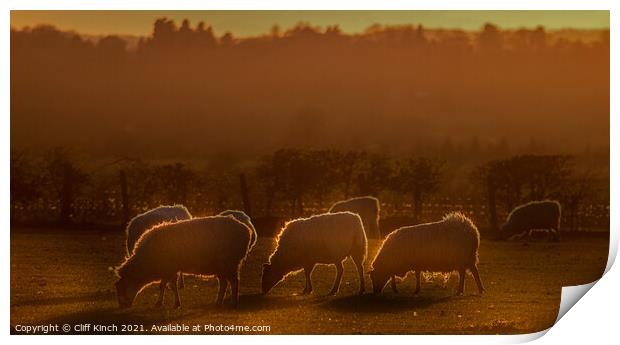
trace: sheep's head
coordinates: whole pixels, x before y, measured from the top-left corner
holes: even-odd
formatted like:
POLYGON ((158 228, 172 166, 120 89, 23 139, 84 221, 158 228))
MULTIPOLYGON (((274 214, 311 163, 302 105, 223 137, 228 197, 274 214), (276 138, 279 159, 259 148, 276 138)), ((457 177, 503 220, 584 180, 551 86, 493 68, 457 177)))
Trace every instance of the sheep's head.
POLYGON ((279 270, 274 268, 272 264, 263 264, 262 283, 262 294, 266 294, 278 283, 283 279, 284 273, 279 270))
POLYGON ((382 293, 381 292, 389 279, 389 275, 385 274, 373 269, 369 273, 372 282, 373 288, 373 293, 376 294, 382 293))
POLYGON ((137 284, 125 278, 120 278, 115 284, 117 294, 117 298, 120 308, 128 308, 132 306, 134 300, 140 289, 137 284))

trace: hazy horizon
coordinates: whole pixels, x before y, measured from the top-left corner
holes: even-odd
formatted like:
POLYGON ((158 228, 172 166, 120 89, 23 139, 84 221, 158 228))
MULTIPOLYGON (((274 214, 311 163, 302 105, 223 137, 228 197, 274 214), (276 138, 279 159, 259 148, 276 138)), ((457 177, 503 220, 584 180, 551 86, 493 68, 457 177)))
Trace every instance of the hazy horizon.
POLYGON ((87 35, 124 35, 145 36, 150 34, 151 25, 156 18, 165 17, 180 22, 186 18, 194 25, 202 21, 213 27, 215 34, 230 32, 239 37, 247 37, 268 34, 273 26, 277 25, 282 29, 292 27, 301 21, 324 28, 331 25, 338 25, 343 32, 350 34, 362 32, 374 24, 387 25, 397 25, 420 24, 431 29, 448 29, 479 30, 485 23, 490 22, 503 29, 535 28, 542 25, 548 30, 577 29, 609 29, 609 11, 11 11, 11 27, 16 29, 43 24, 50 24, 64 31, 74 31, 87 35))

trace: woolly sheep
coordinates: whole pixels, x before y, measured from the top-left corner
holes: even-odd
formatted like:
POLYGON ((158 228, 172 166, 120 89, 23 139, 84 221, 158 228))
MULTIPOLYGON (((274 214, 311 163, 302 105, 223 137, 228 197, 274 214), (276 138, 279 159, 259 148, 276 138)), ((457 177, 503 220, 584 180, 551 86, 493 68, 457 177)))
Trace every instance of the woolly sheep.
POLYGON ((197 275, 214 275, 218 278, 219 288, 216 304, 221 305, 229 282, 230 283, 232 304, 236 306, 238 302, 239 269, 248 252, 252 232, 247 226, 231 217, 216 216, 212 217, 196 218, 183 221, 158 225, 147 232, 138 240, 133 255, 127 258, 116 270, 119 280, 115 283, 119 305, 123 308, 130 307, 138 293, 146 286, 155 281, 161 281, 159 297, 155 306, 162 306, 166 283, 170 283, 175 297, 175 309, 181 305, 177 287, 174 283, 178 272, 182 272, 197 275))
POLYGON ((170 222, 182 220, 191 219, 191 215, 185 206, 181 205, 175 205, 173 206, 160 206, 138 215, 131 219, 126 228, 126 243, 127 255, 130 256, 134 250, 135 244, 142 234, 154 226, 164 222, 170 222))
MULTIPOLYGON (((126 228, 126 244, 127 256, 132 255, 136 242, 142 235, 144 233, 153 227, 164 222, 172 222, 182 220, 191 219, 191 215, 185 206, 179 204, 171 206, 160 206, 138 215, 131 219, 126 228)), ((183 275, 179 273, 178 284, 180 288, 184 288, 184 282, 183 275)))
POLYGON ((373 261, 370 273, 374 294, 380 293, 390 278, 394 275, 404 277, 408 271, 415 271, 416 277, 416 294, 420 291, 421 271, 446 272, 459 271, 459 280, 458 295, 463 294, 465 273, 469 269, 474 277, 480 293, 484 293, 484 288, 480 279, 477 267, 478 259, 479 235, 477 228, 470 219, 460 213, 449 213, 441 221, 399 228, 387 236, 373 261))
POLYGON ((527 233, 531 238, 532 230, 548 230, 555 241, 559 241, 560 237, 559 233, 560 229, 561 207, 559 201, 549 200, 534 201, 518 206, 509 214, 505 223, 501 229, 502 238, 506 239, 513 236, 527 233))
MULTIPOLYGON (((249 216, 242 211, 238 210, 227 210, 217 214, 220 216, 230 216, 234 218, 245 225, 251 230, 251 234, 250 249, 251 250, 255 244, 257 239, 257 234, 249 216)), ((178 279, 179 284, 179 288, 184 288, 184 282, 183 273, 181 272, 178 279)))
POLYGON ((251 250, 255 244, 257 240, 257 233, 255 228, 249 216, 245 212, 238 210, 226 210, 218 214, 221 216, 230 216, 234 217, 238 221, 244 223, 252 232, 252 236, 250 246, 251 250))
POLYGON ((374 238, 379 238, 381 237, 379 229, 379 216, 380 206, 378 198, 367 196, 363 197, 359 197, 337 202, 330 208, 329 212, 331 213, 348 211, 359 215, 362 221, 367 237, 374 238))
POLYGON ((338 292, 343 272, 343 262, 347 257, 351 257, 355 264, 360 279, 359 294, 363 294, 365 288, 363 266, 366 257, 367 247, 367 240, 360 217, 356 214, 349 212, 319 214, 308 218, 301 218, 287 222, 277 237, 277 247, 270 257, 268 263, 263 265, 262 284, 262 292, 266 294, 289 273, 304 269, 306 284, 302 294, 312 293, 311 274, 316 264, 332 264, 336 266, 337 272, 333 287, 329 294, 334 295, 338 292))

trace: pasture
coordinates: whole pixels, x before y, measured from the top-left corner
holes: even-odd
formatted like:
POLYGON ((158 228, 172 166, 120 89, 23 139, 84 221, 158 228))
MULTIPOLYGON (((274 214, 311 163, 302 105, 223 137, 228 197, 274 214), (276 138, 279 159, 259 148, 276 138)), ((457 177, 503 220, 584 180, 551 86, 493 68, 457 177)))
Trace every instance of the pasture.
MULTIPOLYGON (((86 229, 52 229, 16 228, 11 230, 11 307, 10 314, 12 334, 16 325, 62 324, 143 325, 144 333, 152 333, 152 325, 184 324, 189 325, 270 325, 269 334, 511 334, 536 332, 550 327, 556 319, 560 301, 560 286, 584 284, 600 278, 606 264, 609 238, 607 233, 565 234, 561 243, 538 241, 532 243, 481 241, 479 270, 487 291, 483 296, 478 296, 472 276, 467 276, 464 297, 454 296, 458 279, 454 275, 444 287, 439 281, 423 282, 420 295, 413 296, 415 278, 411 275, 399 283, 399 293, 392 293, 388 286, 380 296, 367 295, 357 296, 358 283, 353 263, 347 259, 341 291, 334 297, 326 297, 334 278, 335 268, 319 265, 313 274, 314 292, 308 296, 294 295, 303 289, 303 273, 291 276, 265 296, 260 295, 260 272, 275 243, 272 238, 260 237, 242 270, 239 307, 235 310, 228 305, 228 294, 223 308, 217 308, 214 303, 217 291, 217 280, 209 278, 186 277, 186 287, 181 292, 182 309, 172 310, 172 293, 167 291, 165 308, 154 308, 158 288, 154 285, 147 287, 137 298, 132 308, 124 310, 118 308, 113 285, 116 279, 109 268, 120 263, 124 254, 124 233, 86 229)), ((370 240, 367 269, 378 248, 380 241, 370 240)), ((370 279, 367 275, 366 290, 371 291, 370 279)), ((204 330, 198 333, 218 333, 204 330)))

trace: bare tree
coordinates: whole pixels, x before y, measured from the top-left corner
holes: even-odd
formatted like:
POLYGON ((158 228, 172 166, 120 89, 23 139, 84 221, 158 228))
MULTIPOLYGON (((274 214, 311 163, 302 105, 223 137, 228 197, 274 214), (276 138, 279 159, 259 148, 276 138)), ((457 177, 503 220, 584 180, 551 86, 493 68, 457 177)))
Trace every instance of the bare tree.
POLYGON ((11 150, 10 161, 10 192, 11 214, 11 221, 14 221, 15 216, 14 209, 21 207, 25 207, 41 196, 41 192, 40 188, 41 182, 41 176, 36 173, 41 170, 35 160, 28 152, 21 150, 19 151, 11 150))
POLYGON ((81 189, 85 186, 89 179, 87 174, 80 168, 76 164, 69 151, 63 148, 54 148, 48 152, 46 160, 46 169, 51 186, 55 193, 60 209, 57 221, 61 224, 67 224, 71 223, 71 217, 73 214, 75 201, 81 189))
POLYGON ((423 157, 411 158, 399 164, 399 168, 392 184, 396 190, 412 196, 413 202, 413 212, 415 221, 419 221, 422 213, 423 202, 431 195, 437 192, 441 185, 443 174, 444 162, 423 157))
POLYGON ((569 228, 574 231, 579 231, 581 220, 581 209, 584 203, 595 195, 596 178, 591 170, 584 171, 586 172, 572 175, 568 178, 560 194, 560 198, 562 201, 564 215, 568 223, 569 228))
POLYGON ((491 229, 498 230, 497 209, 497 203, 502 202, 508 210, 524 202, 549 198, 558 197, 571 171, 572 157, 564 155, 520 155, 507 159, 490 161, 476 168, 472 176, 486 192, 486 196, 489 213, 489 221, 491 229))

